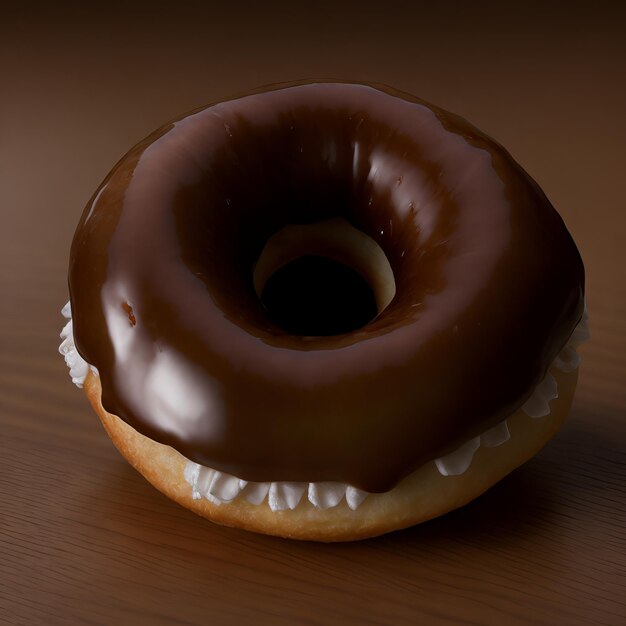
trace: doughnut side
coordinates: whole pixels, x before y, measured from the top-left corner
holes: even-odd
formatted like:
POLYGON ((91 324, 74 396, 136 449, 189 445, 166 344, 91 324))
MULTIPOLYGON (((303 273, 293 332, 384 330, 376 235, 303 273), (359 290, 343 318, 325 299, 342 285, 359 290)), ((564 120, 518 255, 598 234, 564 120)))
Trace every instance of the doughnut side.
POLYGON ((507 418, 511 439, 504 444, 493 448, 481 447, 476 453, 469 469, 459 476, 441 476, 434 463, 427 463, 407 477, 389 492, 371 495, 354 511, 344 501, 338 506, 324 510, 315 507, 305 499, 293 510, 273 511, 267 506, 253 505, 242 499, 227 503, 215 504, 205 499, 193 500, 191 488, 183 476, 187 459, 171 447, 158 443, 139 433, 116 416, 107 412, 102 408, 100 378, 89 371, 83 389, 114 444, 130 464, 154 486, 171 499, 201 516, 219 524, 287 538, 328 542, 358 540, 401 529, 436 517, 468 503, 536 454, 558 430, 566 417, 572 403, 577 380, 577 371, 563 372, 553 367, 550 371, 558 384, 559 396, 550 403, 550 415, 532 420, 520 409, 507 418))

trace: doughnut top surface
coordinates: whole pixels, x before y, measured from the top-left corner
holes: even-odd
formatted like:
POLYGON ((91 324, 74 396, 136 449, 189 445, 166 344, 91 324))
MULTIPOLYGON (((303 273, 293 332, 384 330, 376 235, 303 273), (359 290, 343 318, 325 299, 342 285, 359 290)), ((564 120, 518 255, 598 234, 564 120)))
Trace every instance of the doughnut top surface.
POLYGON ((309 83, 279 87, 210 106, 164 126, 129 151, 108 175, 84 210, 72 244, 69 279, 76 345, 82 357, 100 370, 103 406, 152 439, 172 446, 191 460, 252 481, 341 481, 372 492, 388 490, 411 471, 501 421, 525 402, 571 334, 583 312, 584 271, 580 256, 562 221, 538 186, 502 147, 461 118, 405 94, 362 84, 309 83), (376 319, 356 331, 335 336, 309 337, 290 334, 270 321, 252 286, 253 267, 269 237, 287 224, 311 223, 339 216, 371 236, 387 254, 396 280, 396 297, 376 319))

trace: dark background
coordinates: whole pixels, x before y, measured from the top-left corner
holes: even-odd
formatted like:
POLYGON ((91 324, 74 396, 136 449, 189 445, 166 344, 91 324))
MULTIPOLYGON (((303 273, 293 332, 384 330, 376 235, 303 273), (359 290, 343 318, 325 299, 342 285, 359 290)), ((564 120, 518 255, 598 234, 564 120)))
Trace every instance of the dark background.
POLYGON ((626 427, 626 217, 625 204, 626 19, 617 3, 428 3, 414 2, 310 3, 156 2, 96 5, 87 3, 3 4, 0 16, 0 620, 10 624, 80 624, 400 623, 551 624, 626 624, 626 488, 624 479, 626 427), (264 84, 315 77, 382 82, 417 95, 464 116, 505 145, 539 183, 564 218, 586 261, 592 341, 584 347, 580 383, 570 421, 540 455, 468 507, 422 526, 358 544, 329 546, 288 542, 217 527, 174 505, 144 482, 116 453, 81 393, 72 386, 57 348, 62 321, 59 310, 67 299, 66 274, 69 246, 80 212, 101 179, 130 146, 167 120, 191 109, 264 84))

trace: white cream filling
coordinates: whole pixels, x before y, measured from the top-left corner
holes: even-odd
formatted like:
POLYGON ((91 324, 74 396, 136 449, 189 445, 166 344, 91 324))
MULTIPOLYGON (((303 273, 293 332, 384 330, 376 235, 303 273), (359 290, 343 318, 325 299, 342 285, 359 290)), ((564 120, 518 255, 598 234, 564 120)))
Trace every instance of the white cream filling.
MULTIPOLYGON (((255 505, 261 505, 266 499, 271 511, 295 509, 305 493, 310 503, 322 510, 338 506, 344 498, 348 507, 354 510, 367 498, 368 492, 340 482, 250 482, 187 460, 184 475, 192 490, 192 498, 197 499, 204 498, 215 504, 231 502, 240 497, 255 505)), ((476 451, 481 447, 496 447, 511 439, 506 419, 500 423, 466 442, 449 455, 433 460, 437 469, 443 477, 463 474, 469 467, 476 451)), ((61 332, 62 341, 59 351, 64 357, 74 384, 81 388, 90 369, 97 376, 98 370, 89 364, 79 355, 74 343, 70 302, 61 311, 63 316, 69 320, 61 332)), ((565 346, 551 365, 564 372, 574 371, 580 365, 580 357, 576 351, 577 347, 590 338, 586 305, 582 318, 565 346)), ((548 372, 546 376, 537 386, 531 396, 521 408, 530 418, 540 418, 550 414, 550 402, 558 397, 558 390, 555 378, 548 372)))
POLYGON ((63 355, 71 377, 73 382, 77 387, 82 388, 89 369, 98 376, 98 372, 95 367, 91 366, 81 357, 76 348, 73 335, 73 326, 70 301, 64 306, 60 312, 68 321, 61 331, 60 335, 62 342, 59 347, 59 352, 63 355))

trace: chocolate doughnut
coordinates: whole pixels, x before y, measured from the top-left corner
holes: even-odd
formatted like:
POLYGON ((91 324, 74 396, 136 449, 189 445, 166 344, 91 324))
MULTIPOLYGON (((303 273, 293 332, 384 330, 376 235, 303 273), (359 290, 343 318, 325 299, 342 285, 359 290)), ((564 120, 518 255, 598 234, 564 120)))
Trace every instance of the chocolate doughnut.
MULTIPOLYGON (((510 435, 506 420, 521 412, 546 414, 558 392, 563 419, 575 388, 575 344, 584 338, 584 266, 563 221, 534 181, 501 146, 462 119, 411 96, 382 87, 337 83, 307 83, 275 87, 207 107, 167 124, 129 151, 108 175, 84 210, 73 241, 69 273, 71 319, 62 349, 89 382, 89 396, 119 448, 149 479, 171 496, 216 521, 298 538, 350 539, 398 528, 456 507, 494 483, 515 466, 483 473, 478 493, 470 489, 433 511, 412 501, 400 521, 368 523, 361 510, 390 495, 426 467, 451 482, 468 472, 454 471, 454 455, 463 448, 471 460, 481 441, 502 444, 510 435), (158 483, 159 468, 147 469, 139 451, 124 448, 129 437, 186 463, 176 495, 158 483), (350 521, 345 528, 324 534, 315 524, 340 508, 350 521), (354 320, 344 314, 358 301, 354 320)), ((552 424, 519 457, 517 465, 536 452, 557 427, 552 424)))

